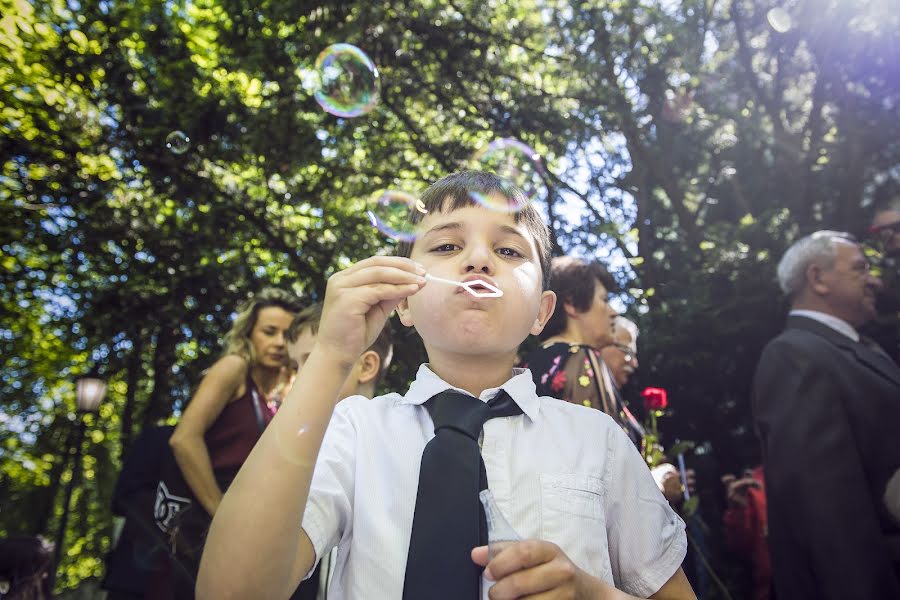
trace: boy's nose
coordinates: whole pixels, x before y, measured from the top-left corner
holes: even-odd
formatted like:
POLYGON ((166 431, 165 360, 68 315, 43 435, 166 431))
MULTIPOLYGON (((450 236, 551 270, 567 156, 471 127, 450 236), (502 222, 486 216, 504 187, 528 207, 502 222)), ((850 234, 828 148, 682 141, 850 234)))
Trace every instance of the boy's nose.
POLYGON ((494 256, 491 249, 479 244, 474 244, 469 246, 468 251, 464 259, 465 271, 467 273, 480 271, 487 274, 493 273, 494 269, 494 256))

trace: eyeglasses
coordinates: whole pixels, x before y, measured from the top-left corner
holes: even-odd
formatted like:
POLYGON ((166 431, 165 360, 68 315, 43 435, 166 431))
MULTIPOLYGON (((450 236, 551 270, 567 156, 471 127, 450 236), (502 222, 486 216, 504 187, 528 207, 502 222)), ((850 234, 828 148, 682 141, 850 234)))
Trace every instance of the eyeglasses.
POLYGON ((624 344, 618 343, 614 343, 614 347, 623 353, 625 362, 633 362, 634 358, 634 354, 630 346, 624 344))
POLYGON ((881 238, 886 237, 886 233, 891 235, 900 233, 900 220, 895 222, 882 225, 871 226, 867 231, 874 236, 881 238))

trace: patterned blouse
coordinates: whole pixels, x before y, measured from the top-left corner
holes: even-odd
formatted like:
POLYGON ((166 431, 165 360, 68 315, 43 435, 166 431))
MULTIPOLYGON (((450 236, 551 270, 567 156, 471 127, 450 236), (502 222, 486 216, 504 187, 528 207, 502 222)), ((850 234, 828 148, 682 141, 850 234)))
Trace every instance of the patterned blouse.
POLYGON ((621 397, 610 372, 597 350, 589 346, 562 342, 550 342, 524 356, 521 366, 531 370, 538 395, 549 396, 600 410, 612 417, 640 449, 645 430, 627 407, 621 397))

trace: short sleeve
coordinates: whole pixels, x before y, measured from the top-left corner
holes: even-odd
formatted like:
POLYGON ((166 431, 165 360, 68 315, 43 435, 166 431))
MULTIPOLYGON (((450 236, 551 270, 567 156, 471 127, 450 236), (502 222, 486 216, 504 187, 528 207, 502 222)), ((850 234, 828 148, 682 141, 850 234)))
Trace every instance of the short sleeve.
POLYGON ((608 436, 611 458, 605 479, 610 492, 606 497, 606 513, 609 553, 616 587, 628 593, 646 598, 657 592, 673 576, 684 560, 687 548, 685 524, 665 499, 657 486, 649 469, 632 442, 620 428, 610 428, 608 436))
POLYGON ((310 572, 314 569, 319 560, 342 540, 348 538, 351 533, 356 456, 357 432, 348 409, 348 398, 337 406, 326 431, 315 467, 309 495, 301 526, 310 539, 315 550, 316 559, 310 572))

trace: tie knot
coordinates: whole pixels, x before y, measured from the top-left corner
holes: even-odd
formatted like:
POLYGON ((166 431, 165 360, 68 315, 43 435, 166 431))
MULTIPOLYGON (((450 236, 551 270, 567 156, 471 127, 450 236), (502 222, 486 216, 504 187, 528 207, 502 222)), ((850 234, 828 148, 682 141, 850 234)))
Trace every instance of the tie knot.
POLYGON ((473 439, 477 439, 485 422, 493 418, 521 414, 522 411, 508 393, 502 390, 487 403, 470 395, 453 390, 447 390, 430 398, 425 405, 434 423, 435 435, 440 429, 451 428, 459 431, 473 439))

